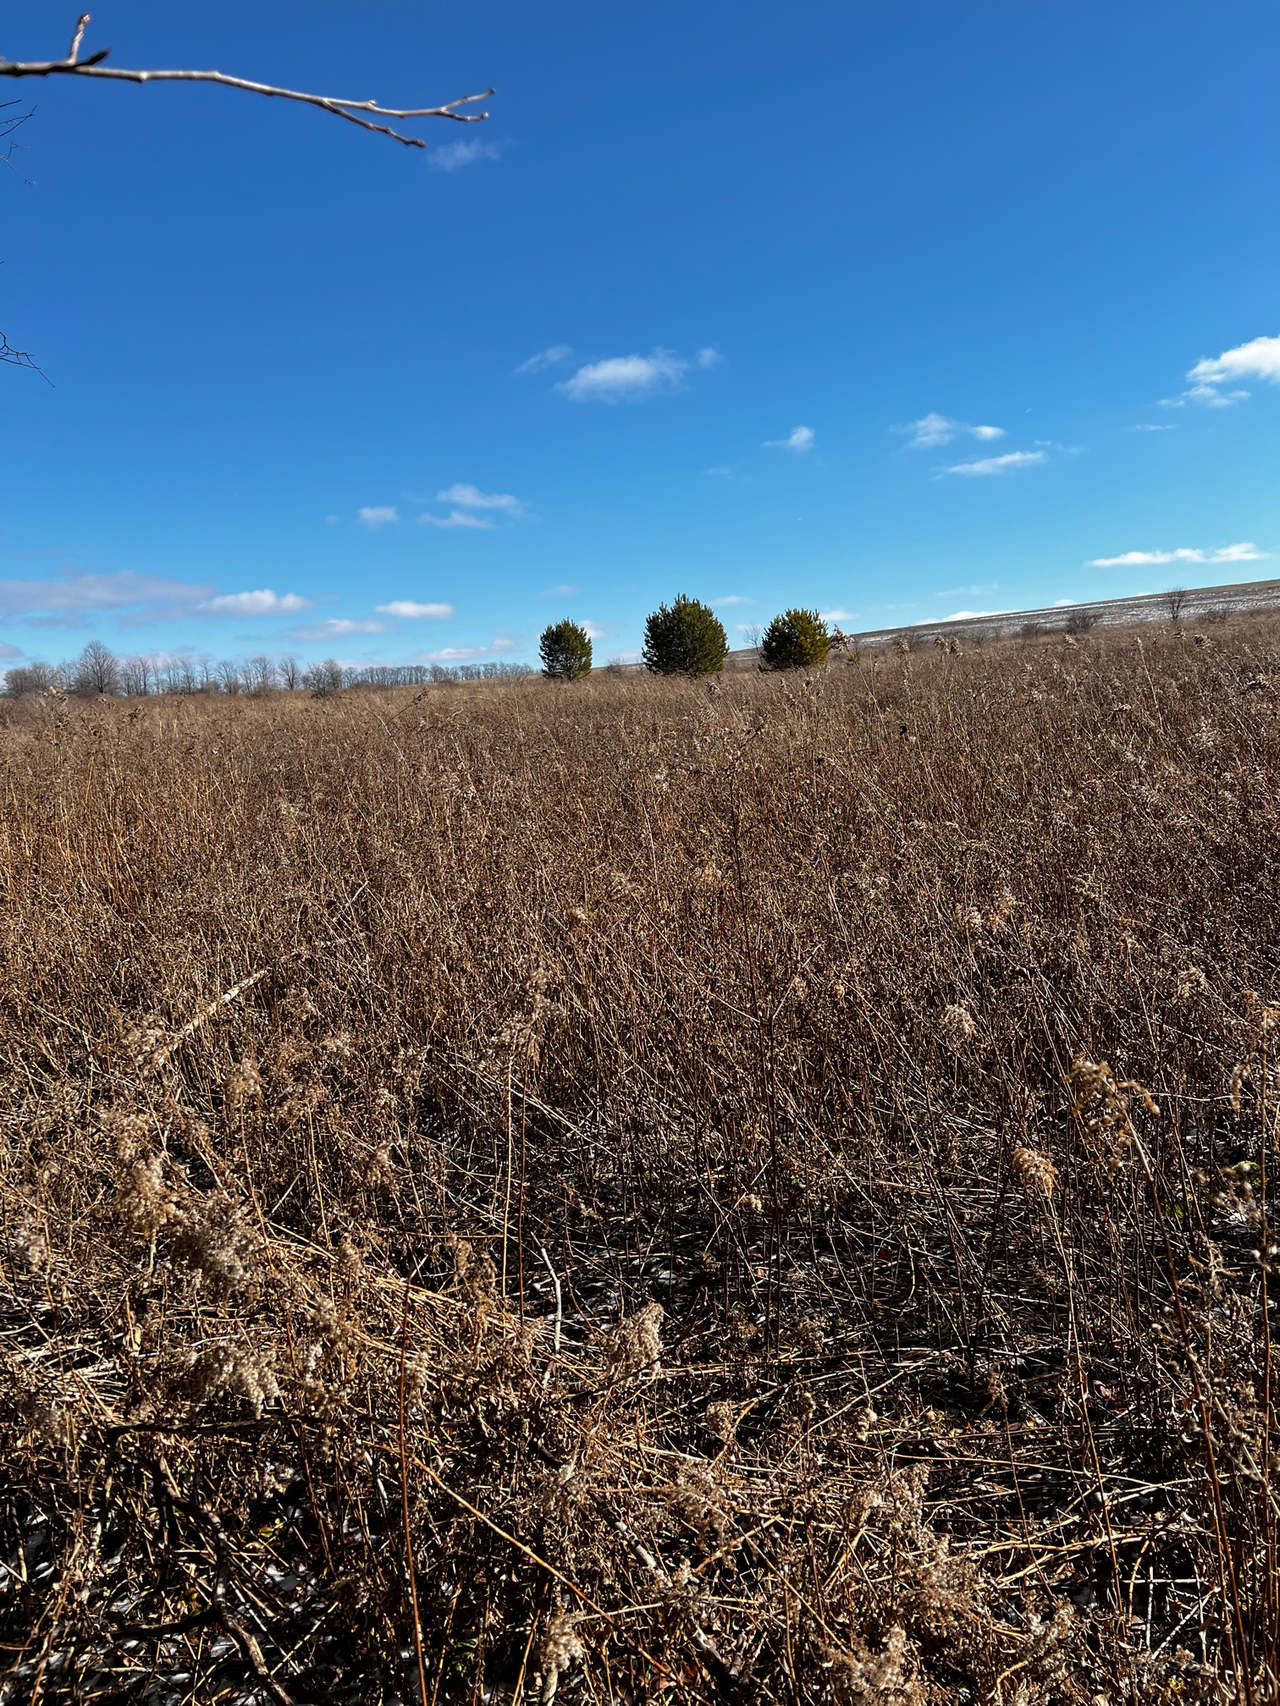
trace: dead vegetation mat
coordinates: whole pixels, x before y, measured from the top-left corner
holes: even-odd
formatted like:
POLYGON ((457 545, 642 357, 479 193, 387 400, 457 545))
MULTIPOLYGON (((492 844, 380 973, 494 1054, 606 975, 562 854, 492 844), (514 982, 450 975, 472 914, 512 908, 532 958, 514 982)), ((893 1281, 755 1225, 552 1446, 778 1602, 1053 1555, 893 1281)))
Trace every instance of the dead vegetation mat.
POLYGON ((1089 1703, 1274 1700, 1279 1608, 1270 1236, 1277 1086, 1277 633, 1258 621, 883 657, 804 679, 620 680, 300 698, 19 703, 0 724, 0 1210, 0 1701, 212 1701, 1089 1703))

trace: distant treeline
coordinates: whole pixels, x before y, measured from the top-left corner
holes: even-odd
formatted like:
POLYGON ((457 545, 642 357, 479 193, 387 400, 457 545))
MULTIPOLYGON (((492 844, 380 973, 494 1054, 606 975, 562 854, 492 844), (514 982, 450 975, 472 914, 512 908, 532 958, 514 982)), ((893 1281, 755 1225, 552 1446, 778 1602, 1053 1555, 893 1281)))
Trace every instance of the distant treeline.
POLYGON ((264 655, 237 660, 142 655, 118 657, 99 641, 90 641, 75 660, 58 664, 36 661, 11 668, 3 677, 5 695, 12 697, 50 693, 138 697, 159 694, 190 695, 199 694, 260 695, 281 691, 306 691, 323 694, 350 688, 386 688, 521 678, 533 673, 527 665, 507 662, 349 666, 333 659, 306 665, 293 656, 274 658, 264 655))

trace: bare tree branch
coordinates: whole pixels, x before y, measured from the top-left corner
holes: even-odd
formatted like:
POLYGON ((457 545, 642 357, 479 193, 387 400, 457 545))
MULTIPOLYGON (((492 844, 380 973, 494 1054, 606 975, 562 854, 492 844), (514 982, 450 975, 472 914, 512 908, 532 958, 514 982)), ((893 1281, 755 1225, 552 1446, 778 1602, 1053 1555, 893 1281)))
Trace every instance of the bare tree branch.
POLYGON ((31 117, 35 109, 31 108, 19 113, 11 113, 7 110, 20 104, 16 101, 0 102, 0 144, 5 144, 0 150, 0 162, 8 166, 16 175, 21 176, 13 165, 12 158, 13 150, 20 145, 8 140, 14 132, 31 117))
POLYGON ((0 117, 0 139, 7 138, 18 128, 30 118, 34 108, 18 114, 8 114, 7 109, 20 104, 17 100, 0 103, 0 117))
POLYGON ((373 122, 374 118, 399 120, 442 117, 456 122, 481 122, 489 116, 486 112, 470 114, 457 110, 494 94, 492 89, 437 106, 418 109, 390 109, 372 100, 362 101, 317 95, 230 76, 215 70, 134 70, 104 66, 111 49, 102 49, 81 58, 80 51, 90 16, 87 12, 78 19, 67 56, 57 61, 11 62, 0 59, 0 76, 17 78, 68 75, 137 83, 162 82, 210 83, 311 105, 370 131, 390 137, 409 147, 426 148, 424 139, 402 133, 388 125, 373 122))
POLYGON ((10 345, 6 336, 0 332, 0 362, 27 368, 37 372, 42 371, 28 352, 17 349, 10 345))

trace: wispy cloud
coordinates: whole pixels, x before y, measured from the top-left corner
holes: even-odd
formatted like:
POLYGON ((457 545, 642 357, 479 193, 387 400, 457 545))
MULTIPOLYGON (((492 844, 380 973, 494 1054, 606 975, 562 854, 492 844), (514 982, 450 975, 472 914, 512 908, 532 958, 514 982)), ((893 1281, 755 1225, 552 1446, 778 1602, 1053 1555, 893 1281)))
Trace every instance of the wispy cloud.
POLYGON ((837 623, 856 620, 860 619, 860 613, 837 609, 818 613, 821 620, 825 622, 837 623))
POLYGON ((1130 431, 1146 433, 1158 433, 1178 430, 1176 423, 1138 423, 1130 427, 1130 431))
POLYGON ((393 506, 369 506, 361 508, 358 512, 358 518, 363 525, 371 530, 375 530, 383 526, 398 522, 399 518, 398 510, 393 506))
POLYGON ((128 628, 166 620, 292 614, 312 607, 312 602, 294 593, 278 594, 270 589, 222 594, 209 585, 195 585, 171 579, 120 571, 69 575, 50 580, 0 580, 0 619, 23 621, 41 627, 79 626, 92 616, 110 616, 128 628))
POLYGON ((939 619, 944 622, 952 622, 999 615, 1008 614, 1005 610, 992 611, 988 610, 959 610, 939 619))
POLYGON ((23 655, 21 649, 6 642, 0 642, 0 658, 9 659, 17 658, 23 655))
POLYGON ((419 654, 417 661, 447 664, 482 660, 500 656, 513 650, 519 642, 515 637, 500 634, 488 645, 444 648, 419 654))
POLYGON ((958 596, 971 596, 980 595, 992 590, 996 590, 998 583, 987 583, 957 587, 940 591, 933 596, 940 598, 952 598, 958 596))
POLYGON ((1189 388, 1175 397, 1161 400, 1166 407, 1183 407, 1190 403, 1219 408, 1229 407, 1250 395, 1246 389, 1223 390, 1224 386, 1239 386, 1239 381, 1253 379, 1272 384, 1280 384, 1280 337, 1261 336, 1227 350, 1218 356, 1197 361, 1187 373, 1189 388))
POLYGON ((369 619, 353 619, 331 618, 317 623, 298 626, 287 631, 287 638, 300 641, 317 641, 346 637, 357 634, 377 634, 386 632, 386 624, 369 619))
POLYGON ((918 420, 892 429, 896 432, 909 434, 907 449, 927 449, 943 447, 953 442, 957 437, 967 435, 984 442, 994 441, 1006 436, 1005 429, 991 425, 974 425, 933 411, 918 420))
POLYGON ((517 367, 515 371, 518 375, 541 372, 571 357, 573 353, 572 347, 566 344, 556 344, 536 353, 517 367))
POLYGON ((501 156, 501 146, 491 141, 476 139, 455 141, 429 150, 426 161, 433 167, 446 173, 450 173, 481 160, 498 160, 501 156))
POLYGON ((270 589, 255 590, 216 596, 196 605, 197 614, 247 617, 292 614, 312 607, 312 602, 293 593, 280 595, 270 589))
POLYGON ((542 592, 540 596, 545 597, 558 597, 574 595, 580 590, 578 586, 569 584, 560 584, 542 592))
POLYGON ((704 477, 710 477, 729 481, 733 481, 739 478, 732 467, 725 465, 716 465, 703 470, 704 477))
POLYGON ((448 620, 454 616, 454 607, 446 603, 421 603, 409 600, 397 600, 375 607, 379 613, 406 620, 448 620))
POLYGON ((585 619, 580 625, 590 640, 594 642, 605 639, 611 630, 608 626, 585 619))
MULTIPOLYGON (((691 367, 704 370, 719 365, 725 358, 712 346, 699 349, 691 361, 672 350, 658 346, 647 357, 637 354, 608 358, 582 366, 568 379, 554 387, 571 401, 613 403, 637 401, 678 390, 691 367)), ((531 361, 545 365, 538 356, 531 361)))
POLYGON ((489 509, 503 511, 513 515, 522 515, 526 513, 526 507, 521 500, 510 494, 500 493, 485 493, 472 484, 459 482, 437 493, 437 501, 468 508, 489 509))
POLYGON ((988 477, 1005 475, 1018 469, 1044 463, 1048 459, 1044 450, 1028 451, 1010 452, 1000 456, 980 459, 952 465, 943 471, 949 474, 970 477, 988 477))
POLYGON ((755 602, 755 600, 745 595, 725 595, 711 601, 714 606, 731 606, 755 602))
POLYGON ((488 519, 455 509, 448 516, 440 517, 425 512, 419 518, 419 525, 444 529, 457 529, 492 530, 494 524, 488 519))
POLYGON ((813 448, 816 438, 815 430, 807 426, 796 426, 785 439, 774 441, 765 441, 765 447, 782 449, 797 454, 805 454, 813 448))
POLYGON ((1100 567, 1127 567, 1189 564, 1213 566, 1265 560, 1271 555, 1250 542, 1241 542, 1223 547, 1207 549, 1193 548, 1147 551, 1134 550, 1115 556, 1090 560, 1087 566, 1100 567))
POLYGON ((25 621, 38 626, 78 626, 91 615, 108 614, 137 622, 162 619, 169 615, 189 613, 195 605, 213 595, 213 587, 198 587, 171 579, 121 571, 68 575, 52 580, 20 579, 0 580, 0 619, 25 621))

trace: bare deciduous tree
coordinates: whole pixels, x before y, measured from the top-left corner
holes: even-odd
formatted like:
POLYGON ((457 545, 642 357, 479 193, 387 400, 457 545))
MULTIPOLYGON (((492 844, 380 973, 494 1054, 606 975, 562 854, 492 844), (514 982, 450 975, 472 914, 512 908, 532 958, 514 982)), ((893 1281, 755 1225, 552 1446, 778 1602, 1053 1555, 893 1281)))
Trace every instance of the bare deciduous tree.
POLYGON ((15 667, 5 673, 5 692, 12 697, 43 694, 60 691, 67 685, 67 670, 39 660, 34 660, 27 664, 15 667))
POLYGON ((120 660, 119 667, 120 688, 127 697, 145 697, 153 691, 157 684, 157 671, 155 659, 141 654, 120 660))
POLYGON ((309 666, 303 676, 303 685, 311 689, 314 694, 324 696, 341 690, 346 683, 347 673, 339 662, 333 659, 327 659, 309 666))
POLYGON ((99 640, 90 640, 72 667, 71 691, 84 694, 113 695, 121 690, 120 664, 113 653, 99 640))
POLYGON ((262 696, 272 691, 277 684, 277 670, 274 661, 266 654, 258 654, 247 660, 242 673, 246 691, 257 696, 262 696))
POLYGON ((1185 613, 1190 597, 1189 591, 1182 587, 1172 587, 1165 593, 1165 604, 1170 620, 1175 623, 1179 621, 1185 613))

